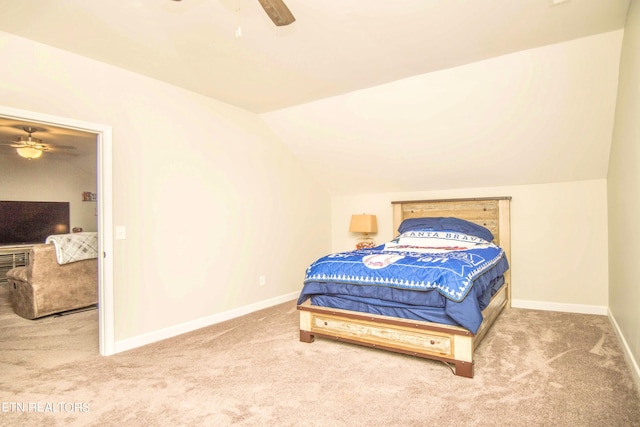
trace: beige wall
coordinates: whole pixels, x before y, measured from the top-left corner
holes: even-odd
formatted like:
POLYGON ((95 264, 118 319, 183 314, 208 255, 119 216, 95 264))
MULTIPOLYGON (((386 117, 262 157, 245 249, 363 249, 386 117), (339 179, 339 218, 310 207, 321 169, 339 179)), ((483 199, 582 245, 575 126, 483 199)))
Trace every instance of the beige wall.
POLYGON ((69 163, 62 160, 49 159, 45 162, 35 160, 31 161, 20 158, 16 155, 0 156, 0 200, 59 201, 70 203, 70 227, 82 227, 84 231, 97 231, 96 202, 82 202, 82 193, 86 191, 96 192, 96 179, 95 164, 87 168, 70 167, 69 163))
POLYGON ((309 262, 330 249, 330 200, 328 194, 309 176, 256 115, 161 82, 4 33, 0 33, 0 53, 4 62, 0 70, 0 102, 3 106, 113 126, 113 224, 127 227, 127 239, 113 241, 115 337, 117 342, 201 319, 297 291, 309 262), (260 287, 257 282, 260 275, 266 276, 266 285, 260 287))
POLYGON ((356 236, 348 232, 350 216, 355 213, 371 213, 377 215, 379 232, 375 237, 376 243, 383 243, 393 237, 391 201, 465 197, 511 196, 512 252, 512 273, 514 305, 534 308, 561 309, 585 312, 606 312, 608 287, 606 180, 591 180, 551 184, 404 193, 391 193, 355 196, 333 196, 332 207, 332 250, 337 251, 352 249, 356 236))
POLYGON ((640 382, 640 294, 640 282, 636 273, 640 258, 640 4, 635 0, 631 4, 626 24, 621 58, 617 108, 608 176, 609 254, 609 309, 632 356, 636 374, 640 382))

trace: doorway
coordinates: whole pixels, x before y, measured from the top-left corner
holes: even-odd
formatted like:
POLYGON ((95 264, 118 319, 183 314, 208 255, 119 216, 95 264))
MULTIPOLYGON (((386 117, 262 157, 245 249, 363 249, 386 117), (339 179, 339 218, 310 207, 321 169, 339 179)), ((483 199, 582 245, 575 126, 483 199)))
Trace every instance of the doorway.
POLYGON ((97 223, 99 252, 98 261, 98 310, 99 350, 101 355, 107 356, 115 353, 113 294, 113 243, 112 192, 112 130, 110 126, 76 120, 71 118, 60 117, 29 111, 0 106, 0 117, 62 128, 78 130, 96 135, 97 163, 97 192, 99 196, 97 203, 97 223))

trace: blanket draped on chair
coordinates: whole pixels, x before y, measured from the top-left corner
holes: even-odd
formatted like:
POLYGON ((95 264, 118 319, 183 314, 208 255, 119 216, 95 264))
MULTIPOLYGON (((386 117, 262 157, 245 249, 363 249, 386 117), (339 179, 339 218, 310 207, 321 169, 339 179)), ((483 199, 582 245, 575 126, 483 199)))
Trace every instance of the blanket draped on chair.
POLYGON ((45 243, 52 243, 55 247, 58 264, 64 264, 93 258, 97 258, 98 250, 98 239, 97 232, 83 232, 79 233, 52 235, 47 237, 45 243))

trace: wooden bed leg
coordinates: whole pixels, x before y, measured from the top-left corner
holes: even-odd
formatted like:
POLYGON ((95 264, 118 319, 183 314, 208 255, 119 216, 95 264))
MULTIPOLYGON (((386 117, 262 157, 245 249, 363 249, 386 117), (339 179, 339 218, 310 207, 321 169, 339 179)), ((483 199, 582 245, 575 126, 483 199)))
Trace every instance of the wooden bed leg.
POLYGON ((314 336, 311 332, 303 330, 300 330, 300 341, 303 342, 308 343, 312 343, 314 340, 314 336))
POLYGON ((473 362, 472 362, 458 361, 460 362, 455 362, 455 375, 464 377, 469 378, 473 378, 474 374, 474 366, 473 362))

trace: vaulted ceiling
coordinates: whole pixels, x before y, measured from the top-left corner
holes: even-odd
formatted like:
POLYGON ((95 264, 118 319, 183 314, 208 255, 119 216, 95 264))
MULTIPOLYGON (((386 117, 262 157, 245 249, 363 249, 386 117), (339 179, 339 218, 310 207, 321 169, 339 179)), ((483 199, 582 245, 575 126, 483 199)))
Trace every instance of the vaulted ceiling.
MULTIPOLYGON (((543 63, 537 48, 623 29, 630 0, 285 0, 297 20, 291 25, 276 28, 256 0, 125 0, 110 2, 99 0, 0 0, 0 30, 85 56, 167 82, 259 114, 332 193, 394 191, 599 178, 606 174, 607 130, 613 116, 610 84, 597 88, 593 98, 574 97, 556 111, 544 102, 556 104, 553 85, 545 85, 540 100, 534 92, 500 94, 495 91, 514 74, 520 78, 528 72, 520 69, 522 62, 543 63), (581 112, 581 103, 593 104, 597 96, 604 97, 603 104, 581 112), (513 62, 511 53, 533 51, 513 62), (545 160, 553 158, 549 171, 542 171, 545 160), (504 125, 509 114, 517 116, 512 125, 504 125), (525 124, 521 119, 529 115, 532 121, 525 124), (241 37, 236 37, 236 27, 241 27, 241 37)), ((585 77, 558 76, 557 85, 591 85, 585 77)), ((573 63, 590 66, 584 46, 577 44, 573 63)), ((611 46, 619 46, 619 39, 594 45, 601 46, 608 62, 620 52, 607 53, 611 46)), ((552 50, 541 53, 559 61, 567 52, 552 50)), ((613 70, 596 70, 595 78, 609 78, 613 70)), ((580 86, 574 86, 570 94, 580 93, 580 86)), ((531 90, 540 89, 533 80, 531 90)))
POLYGON ((273 25, 256 0, 152 0, 127 0, 115 1, 93 0, 0 0, 0 30, 21 36, 162 80, 258 113, 274 110, 513 52, 617 29, 623 27, 629 0, 433 0, 285 0, 297 20, 284 28, 273 25), (242 27, 242 37, 234 37, 237 25, 242 27))

